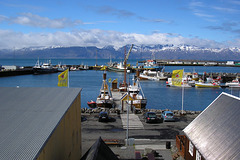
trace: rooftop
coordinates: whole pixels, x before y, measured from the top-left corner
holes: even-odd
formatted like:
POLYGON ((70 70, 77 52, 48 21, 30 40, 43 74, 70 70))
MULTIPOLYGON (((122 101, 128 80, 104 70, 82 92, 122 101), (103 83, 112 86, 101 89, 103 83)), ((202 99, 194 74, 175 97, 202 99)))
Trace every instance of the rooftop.
POLYGON ((72 103, 81 91, 81 89, 73 88, 18 88, 0 87, 0 103, 1 101, 0 110, 0 129, 1 127, 0 136, 0 159, 35 159, 42 147, 54 130, 57 125, 72 103))
POLYGON ((200 152, 205 159, 240 159, 240 146, 239 148, 240 140, 240 127, 239 123, 240 119, 239 117, 240 113, 240 98, 231 95, 226 93, 222 93, 197 117, 183 130, 188 138, 191 140, 194 145, 200 152))

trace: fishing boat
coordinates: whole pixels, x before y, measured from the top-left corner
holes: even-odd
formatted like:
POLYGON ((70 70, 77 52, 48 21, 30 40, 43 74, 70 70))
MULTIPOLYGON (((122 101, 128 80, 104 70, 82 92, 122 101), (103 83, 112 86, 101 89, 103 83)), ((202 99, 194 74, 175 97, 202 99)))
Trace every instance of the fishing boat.
POLYGON ((53 67, 51 63, 51 60, 47 61, 49 62, 45 62, 41 64, 40 65, 39 58, 38 60, 33 68, 33 73, 36 74, 42 74, 53 73, 58 72, 58 69, 53 67))
POLYGON ((125 55, 124 60, 123 62, 115 63, 117 62, 112 63, 110 59, 110 62, 108 66, 108 70, 110 71, 121 72, 125 72, 126 70, 130 70, 131 72, 132 68, 128 66, 130 66, 131 65, 127 65, 127 61, 131 52, 132 48, 133 48, 133 44, 132 44, 127 54, 126 53, 126 45, 125 48, 125 55))
POLYGON ((212 78, 212 76, 207 78, 206 77, 206 82, 205 82, 201 79, 197 82, 195 83, 195 87, 198 88, 218 88, 222 87, 220 85, 221 76, 219 76, 215 79, 212 78))
POLYGON ((165 80, 168 78, 165 76, 164 77, 164 73, 160 71, 152 71, 150 70, 146 71, 146 70, 142 72, 144 73, 140 73, 139 78, 141 80, 152 80, 156 81, 165 80))
POLYGON ((217 83, 206 83, 199 81, 201 82, 196 82, 195 85, 196 88, 220 88, 220 85, 217 83))
POLYGON ((106 80, 106 73, 104 72, 103 76, 103 80, 102 87, 101 87, 99 96, 97 98, 96 103, 97 107, 104 108, 113 108, 114 106, 113 99, 109 88, 106 80))
POLYGON ((96 108, 97 106, 96 102, 92 100, 89 102, 87 102, 88 106, 91 108, 96 108))
POLYGON ((166 82, 166 86, 171 87, 180 87, 189 88, 193 87, 193 84, 191 83, 193 83, 191 79, 187 78, 182 78, 182 80, 181 85, 177 86, 179 85, 173 85, 172 80, 172 78, 168 78, 168 80, 166 82))
POLYGON ((163 67, 157 64, 156 61, 157 60, 151 60, 153 59, 149 60, 145 60, 147 61, 138 67, 139 69, 148 70, 156 71, 160 71, 164 68, 163 67))
POLYGON ((88 70, 90 68, 88 67, 90 66, 81 64, 78 69, 81 70, 88 70))
POLYGON ((58 72, 62 72, 66 70, 67 69, 69 68, 65 65, 62 65, 61 62, 57 65, 57 68, 58 72))
MULTIPOLYGON (((166 86, 171 87, 180 87, 189 88, 194 86, 195 81, 193 80, 192 79, 190 75, 189 77, 189 74, 184 72, 184 71, 183 69, 182 75, 181 77, 183 78, 179 79, 179 84, 177 85, 173 83, 173 81, 177 76, 173 78, 168 78, 168 80, 166 82, 166 86)), ((177 69, 176 71, 178 71, 177 69)), ((179 78, 179 75, 178 76, 179 78)))
POLYGON ((124 72, 125 68, 122 62, 116 63, 115 61, 114 63, 110 63, 108 67, 109 72, 110 71, 119 72, 124 72))
POLYGON ((240 88, 240 85, 238 77, 235 78, 237 79, 235 79, 230 82, 227 82, 226 81, 225 86, 232 88, 230 87, 235 88, 240 88))
POLYGON ((127 103, 132 105, 134 108, 134 110, 138 110, 145 109, 147 104, 147 99, 145 97, 139 81, 139 78, 133 78, 133 84, 128 86, 128 90, 129 96, 133 99, 128 101, 127 102, 127 103))

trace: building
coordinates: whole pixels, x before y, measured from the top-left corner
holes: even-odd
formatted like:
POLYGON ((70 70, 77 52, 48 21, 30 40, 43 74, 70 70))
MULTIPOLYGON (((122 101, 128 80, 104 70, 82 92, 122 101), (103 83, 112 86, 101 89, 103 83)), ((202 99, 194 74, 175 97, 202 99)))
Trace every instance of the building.
POLYGON ((240 124, 239 126, 240 118, 239 119, 240 111, 240 98, 230 95, 226 93, 222 93, 197 117, 186 127, 183 131, 185 135, 176 135, 176 144, 179 151, 182 157, 187 160, 211 160, 216 159, 220 160, 233 159, 240 159, 240 145, 239 141, 240 137, 240 124))
POLYGON ((0 159, 26 159, 49 160, 58 159, 56 160, 67 159, 81 159, 81 153, 81 109, 80 107, 81 101, 80 97, 81 89, 77 88, 22 88, 0 87, 0 129, 0 159))
POLYGON ((235 64, 234 61, 228 61, 227 60, 226 65, 234 65, 235 64))

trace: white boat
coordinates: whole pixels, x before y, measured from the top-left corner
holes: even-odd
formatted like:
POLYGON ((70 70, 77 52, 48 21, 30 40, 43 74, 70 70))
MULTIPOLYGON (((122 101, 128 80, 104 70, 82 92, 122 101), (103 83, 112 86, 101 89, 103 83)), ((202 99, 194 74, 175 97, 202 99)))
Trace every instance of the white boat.
POLYGON ((167 82, 166 80, 166 85, 169 87, 180 87, 189 88, 193 86, 190 84, 194 83, 191 79, 187 78, 182 78, 182 81, 180 86, 173 85, 172 82, 172 78, 168 78, 167 82))
POLYGON ((65 65, 61 65, 61 61, 57 66, 57 68, 58 72, 62 72, 66 70, 67 69, 69 68, 65 65))
POLYGON ((233 88, 240 88, 240 83, 238 77, 230 82, 226 82, 225 85, 225 86, 233 88))
POLYGON ((142 72, 144 73, 140 73, 139 78, 141 80, 152 80, 156 81, 165 80, 168 78, 165 76, 164 77, 164 73, 160 71, 152 71, 150 70, 146 71, 146 70, 142 72))
POLYGON ((136 111, 137 110, 145 109, 147 104, 147 99, 145 97, 142 89, 138 78, 135 79, 133 79, 133 84, 128 86, 128 90, 130 97, 134 100, 129 100, 127 103, 132 105, 136 111))
POLYGON ((81 64, 78 69, 81 70, 88 70, 90 68, 88 67, 90 66, 81 64))
POLYGON ((51 61, 50 59, 48 62, 43 62, 45 63, 40 64, 39 59, 38 60, 33 68, 33 73, 36 74, 40 74, 53 73, 58 72, 58 70, 52 66, 51 61))
POLYGON ((110 63, 108 67, 108 70, 118 72, 124 72, 125 68, 123 64, 123 62, 115 63, 117 62, 113 63, 110 63))
POLYGON ((108 85, 106 79, 106 73, 104 73, 103 76, 103 80, 102 87, 101 87, 99 96, 97 98, 96 103, 97 107, 104 108, 113 108, 114 106, 113 99, 108 85))
POLYGON ((152 60, 147 60, 144 64, 139 66, 139 68, 141 68, 147 70, 161 71, 163 67, 157 64, 156 61, 157 60, 154 60, 150 59, 152 60))

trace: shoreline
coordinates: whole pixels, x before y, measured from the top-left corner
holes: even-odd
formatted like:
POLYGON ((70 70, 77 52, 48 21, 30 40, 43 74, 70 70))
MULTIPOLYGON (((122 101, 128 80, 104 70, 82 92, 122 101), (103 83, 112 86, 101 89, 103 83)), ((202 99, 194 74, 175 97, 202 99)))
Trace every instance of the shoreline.
MULTIPOLYGON (((162 113, 164 111, 172 111, 175 115, 193 115, 197 114, 197 115, 201 113, 203 111, 195 111, 187 110, 183 110, 183 114, 182 114, 182 110, 178 110, 162 109, 163 110, 159 109, 144 109, 137 113, 137 115, 144 114, 142 113, 149 112, 154 112, 158 115, 162 113)), ((121 110, 117 108, 112 108, 108 109, 102 108, 97 108, 91 109, 93 108, 88 108, 84 107, 86 108, 81 108, 81 113, 84 114, 90 115, 93 114, 100 113, 102 111, 108 111, 110 115, 111 114, 116 114, 118 115, 126 113, 126 110, 125 112, 121 112, 121 110)))

